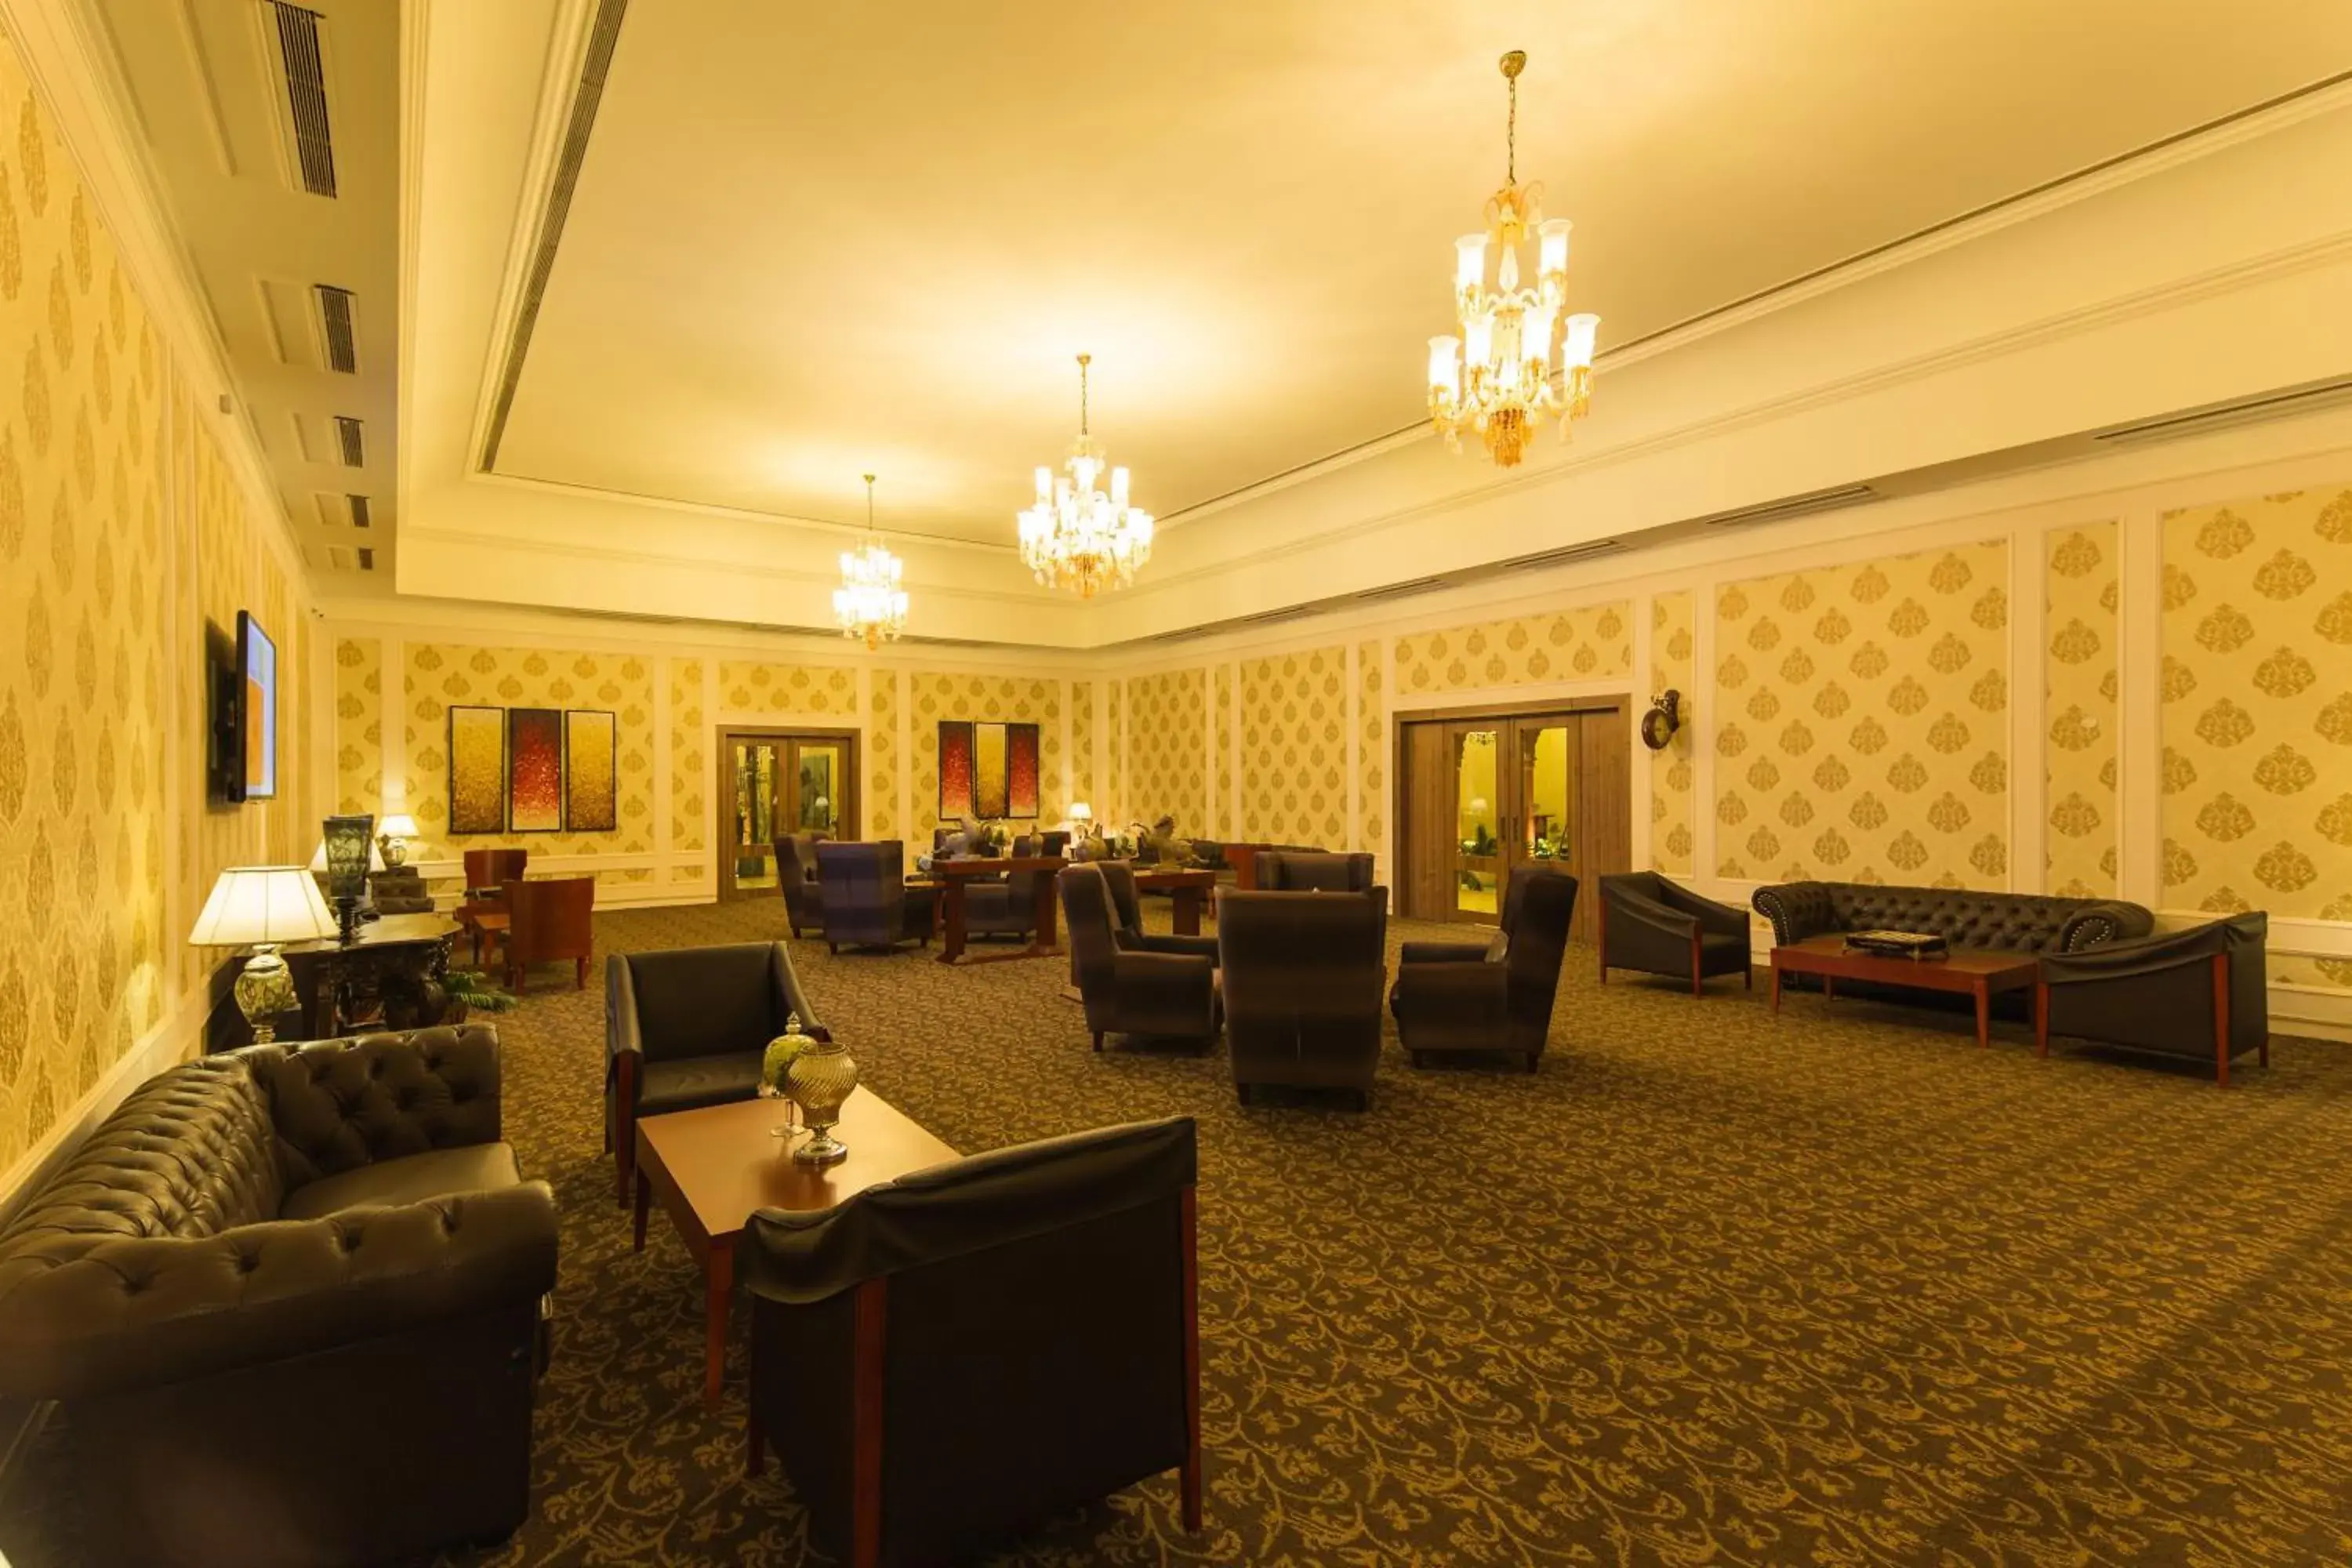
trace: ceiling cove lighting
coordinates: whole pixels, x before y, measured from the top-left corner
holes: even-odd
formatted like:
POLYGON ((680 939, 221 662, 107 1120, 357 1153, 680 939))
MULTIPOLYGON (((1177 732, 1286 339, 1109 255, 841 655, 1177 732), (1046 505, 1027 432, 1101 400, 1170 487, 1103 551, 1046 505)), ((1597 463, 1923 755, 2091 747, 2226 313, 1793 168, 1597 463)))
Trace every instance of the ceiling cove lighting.
POLYGON ((1057 479, 1049 467, 1035 468, 1035 503, 1018 515, 1021 555, 1040 584, 1090 598, 1100 590, 1128 586, 1150 558, 1155 525, 1150 514, 1129 505, 1129 470, 1123 467, 1107 468, 1104 448, 1091 439, 1088 420, 1088 353, 1076 356, 1081 376, 1081 430, 1064 464, 1067 474, 1057 479), (1108 472, 1108 491, 1096 488, 1108 472))
POLYGON ((901 586, 903 563, 882 543, 875 530, 873 489, 877 477, 870 473, 862 476, 867 489, 867 537, 861 549, 841 553, 842 585, 833 593, 835 616, 845 637, 864 641, 869 652, 877 649, 884 641, 896 641, 903 632, 909 598, 901 586))
POLYGON ((1598 316, 1585 312, 1563 317, 1570 221, 1541 218, 1541 184, 1516 182, 1516 85, 1527 56, 1515 49, 1502 56, 1498 66, 1510 89, 1506 183, 1486 205, 1486 231, 1457 239, 1454 288, 1459 333, 1429 340, 1428 406, 1435 427, 1456 452, 1465 429, 1477 432, 1497 467, 1517 466, 1538 419, 1557 416, 1565 439, 1570 421, 1587 413, 1598 316), (1523 287, 1519 250, 1532 230, 1538 241, 1535 286, 1523 287), (1487 285, 1490 251, 1496 253, 1495 283, 1487 285))

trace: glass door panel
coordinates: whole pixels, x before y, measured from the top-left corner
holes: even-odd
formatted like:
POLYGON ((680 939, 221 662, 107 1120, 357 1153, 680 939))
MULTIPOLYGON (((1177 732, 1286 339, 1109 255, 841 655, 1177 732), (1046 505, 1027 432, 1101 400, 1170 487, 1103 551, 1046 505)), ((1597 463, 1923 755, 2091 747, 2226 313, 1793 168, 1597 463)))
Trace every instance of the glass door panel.
POLYGON ((1578 734, 1573 719, 1524 721, 1514 726, 1518 768, 1509 837, 1515 860, 1557 862, 1565 869, 1575 871, 1575 811, 1578 799, 1577 752, 1578 734))
POLYGON ((1463 726, 1451 729, 1454 763, 1456 827, 1452 912, 1456 920, 1496 921, 1507 853, 1502 833, 1504 816, 1502 786, 1508 780, 1497 769, 1499 730, 1463 726))
POLYGON ((737 891, 772 890, 776 885, 772 843, 776 824, 782 745, 773 740, 737 739, 730 742, 732 791, 731 885, 737 891))
POLYGON ((793 771, 791 813, 795 831, 822 833, 835 838, 840 837, 842 818, 840 782, 844 767, 843 747, 838 742, 794 742, 793 746, 795 765, 793 771))

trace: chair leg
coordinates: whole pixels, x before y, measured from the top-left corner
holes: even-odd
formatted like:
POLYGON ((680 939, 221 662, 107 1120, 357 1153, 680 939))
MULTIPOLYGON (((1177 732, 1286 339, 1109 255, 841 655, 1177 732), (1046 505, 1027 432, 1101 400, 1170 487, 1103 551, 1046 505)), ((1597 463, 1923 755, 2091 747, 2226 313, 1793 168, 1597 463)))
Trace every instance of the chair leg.
POLYGON ((1755 966, 1752 960, 1743 964, 1743 973, 1747 990, 1752 993, 1755 988, 1755 966))
POLYGON ((747 1402, 745 1476, 758 1478, 764 1471, 765 1449, 764 1435, 759 1413, 755 1387, 752 1395, 747 1402))
POLYGON ((1092 1049, 1098 1054, 1104 1047, 1105 1032, 1100 1030, 1092 1031, 1092 1049))
POLYGON ((1531 1051, 1526 1054, 1526 1071, 1531 1075, 1538 1072, 1539 1061, 1539 1053, 1531 1051))
POLYGON ((585 955, 580 955, 575 961, 575 989, 585 991, 590 960, 585 955))

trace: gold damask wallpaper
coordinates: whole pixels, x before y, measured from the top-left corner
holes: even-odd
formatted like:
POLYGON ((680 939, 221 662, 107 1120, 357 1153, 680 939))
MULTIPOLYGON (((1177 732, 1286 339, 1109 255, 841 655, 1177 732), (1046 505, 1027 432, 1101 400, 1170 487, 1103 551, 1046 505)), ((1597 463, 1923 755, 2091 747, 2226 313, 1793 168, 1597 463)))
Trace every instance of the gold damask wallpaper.
POLYGON ((815 717, 830 723, 845 725, 854 720, 856 709, 856 671, 843 667, 731 659, 718 662, 719 705, 731 715, 751 722, 780 722, 790 718, 815 717))
POLYGON ((1672 689, 1682 694, 1683 725, 1664 751, 1652 754, 1650 819, 1652 863, 1655 869, 1674 876, 1693 876, 1696 863, 1696 795, 1695 748, 1697 732, 1695 620, 1695 595, 1685 590, 1658 594, 1652 601, 1650 691, 1633 693, 1638 710, 1646 711, 1646 700, 1672 689))
POLYGON ((918 670, 909 677, 914 771, 912 798, 913 820, 906 836, 923 853, 929 852, 932 831, 939 824, 938 725, 943 720, 1036 723, 1040 730, 1039 825, 1053 826, 1064 820, 1067 801, 1060 718, 1059 679, 950 674, 918 670))
POLYGON ((1622 599, 1552 613, 1481 623, 1400 637, 1394 642, 1400 697, 1559 680, 1597 679, 1633 672, 1632 603, 1622 599))
MULTIPOLYGON (((646 656, 425 642, 406 645, 403 721, 408 763, 404 796, 422 832, 412 855, 422 861, 457 859, 468 848, 522 847, 537 855, 649 854, 657 850, 654 815, 654 660, 646 656), (447 836, 447 708, 456 703, 499 707, 595 708, 614 710, 617 719, 618 827, 611 831, 447 836)), ((600 882, 617 884, 646 880, 646 873, 610 869, 598 872, 600 882)))
POLYGON ((1807 879, 2002 888, 2007 879, 2007 542, 1991 542, 1730 584, 1717 594, 1716 703, 1717 873, 1727 878, 1807 879))
POLYGON ((1383 644, 1375 640, 1360 643, 1358 652, 1360 807, 1354 847, 1384 854, 1387 825, 1386 803, 1391 746, 1382 711, 1385 659, 1383 644))
MULTIPOLYGON (((703 703, 705 661, 689 658, 670 660, 668 764, 670 771, 671 851, 698 855, 706 851, 710 793, 714 783, 713 763, 709 749, 709 731, 703 703)), ((700 882, 708 874, 707 863, 672 865, 670 875, 674 882, 700 882)))
POLYGON ((184 939, 216 870, 229 864, 306 855, 316 823, 307 767, 307 681, 313 667, 306 595, 281 567, 272 519, 249 507, 171 371, 165 345, 127 277, 68 151, 45 121, 11 46, 0 40, 0 366, 14 391, 0 402, 0 1172, 22 1161, 138 1042, 202 985, 223 954, 191 949, 184 939), (236 610, 252 609, 280 647, 279 798, 273 804, 213 808, 205 774, 206 622, 232 636, 236 610))
POLYGON ((2046 783, 2045 888, 2067 897, 2113 897, 2117 887, 2118 530, 2110 520, 2050 533, 2045 545, 2045 696, 2043 749, 2046 783))
POLYGON ((1207 671, 1195 668, 1155 673, 1126 681, 1133 794, 1129 815, 1150 823, 1163 815, 1174 816, 1181 834, 1206 836, 1210 824, 1203 815, 1207 803, 1206 708, 1207 671))
POLYGON ((1243 820, 1238 837, 1244 840, 1342 846, 1348 841, 1345 649, 1338 646, 1241 662, 1242 742, 1241 755, 1243 820))
MULTIPOLYGON (((2263 907, 2274 915, 2352 921, 2352 481, 2171 512, 2163 520, 2163 876, 2167 906, 2221 912, 2263 907)), ((2306 984, 2352 984, 2352 963, 2281 963, 2273 979, 2298 978, 2306 984)))
POLYGON ((898 684, 902 678, 898 671, 877 669, 871 677, 863 762, 866 777, 862 804, 871 828, 864 836, 879 842, 904 837, 898 819, 898 782, 902 763, 898 733, 898 684))
POLYGON ((1092 683, 1087 681, 1074 682, 1070 689, 1072 752, 1069 773, 1069 800, 1087 803, 1100 821, 1109 806, 1097 774, 1092 683))

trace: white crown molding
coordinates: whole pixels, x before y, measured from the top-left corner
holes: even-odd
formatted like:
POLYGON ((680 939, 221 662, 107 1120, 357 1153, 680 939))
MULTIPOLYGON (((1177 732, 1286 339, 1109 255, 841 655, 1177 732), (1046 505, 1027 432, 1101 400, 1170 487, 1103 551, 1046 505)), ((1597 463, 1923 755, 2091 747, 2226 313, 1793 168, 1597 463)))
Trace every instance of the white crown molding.
MULTIPOLYGON (((2074 173, 1758 292, 1595 356, 1594 377, 1683 348, 1880 275, 2352 104, 2352 79, 2338 79, 2074 173)), ((1171 514, 1159 524, 1166 531, 1435 437, 1434 427, 1423 421, 1171 514)), ((1511 488, 1513 481, 1502 481, 1475 494, 1511 488)))
POLYGON ((277 525, 265 531, 291 583, 306 595, 310 584, 295 524, 271 475, 217 323, 203 296, 194 265, 172 220, 105 18, 85 0, 0 0, 0 23, 16 44, 20 61, 66 147, 148 315, 155 321, 197 418, 213 437, 249 507, 277 525), (233 412, 221 414, 216 397, 229 392, 233 412))
MULTIPOLYGON (((804 530, 844 537, 863 537, 868 530, 864 523, 847 523, 789 513, 773 512, 643 494, 638 492, 521 475, 476 471, 465 477, 469 485, 509 488, 608 502, 618 501, 662 511, 804 530)), ((1016 544, 971 540, 958 536, 877 527, 884 541, 918 542, 926 548, 973 552, 1003 557, 1018 555, 1016 544)), ((1041 588, 1033 595, 1005 595, 1017 598, 1050 598, 1048 592, 1041 588)))

